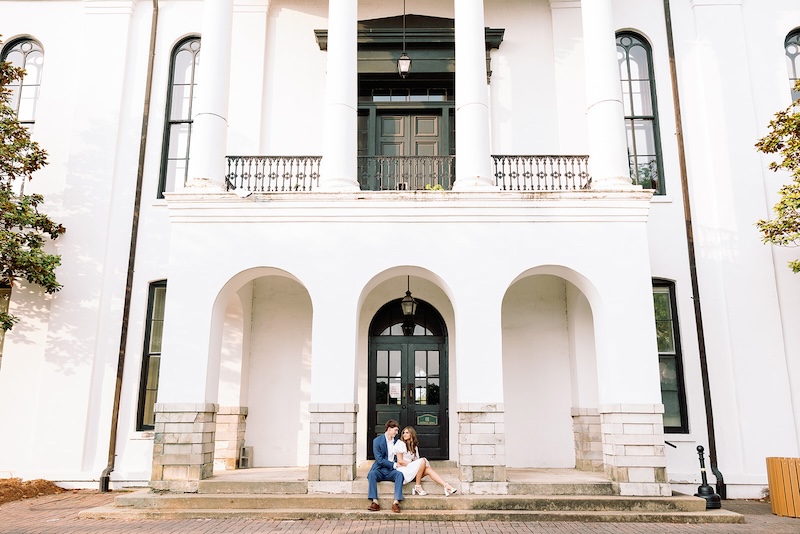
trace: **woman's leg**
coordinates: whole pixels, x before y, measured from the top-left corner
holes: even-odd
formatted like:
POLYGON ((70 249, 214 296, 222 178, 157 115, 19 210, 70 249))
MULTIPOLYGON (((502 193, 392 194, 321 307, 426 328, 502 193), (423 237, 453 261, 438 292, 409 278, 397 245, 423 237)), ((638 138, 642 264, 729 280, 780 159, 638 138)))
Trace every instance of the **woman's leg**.
POLYGON ((418 480, 426 476, 428 476, 434 481, 443 487, 447 485, 447 484, 441 477, 430 465, 426 459, 424 473, 422 467, 420 468, 420 472, 422 472, 422 476, 421 478, 418 471, 418 480))
POLYGON ((415 484, 418 486, 421 486, 423 477, 424 477, 424 473, 428 465, 427 459, 423 458, 422 457, 422 462, 417 472, 416 476, 416 480, 415 484))

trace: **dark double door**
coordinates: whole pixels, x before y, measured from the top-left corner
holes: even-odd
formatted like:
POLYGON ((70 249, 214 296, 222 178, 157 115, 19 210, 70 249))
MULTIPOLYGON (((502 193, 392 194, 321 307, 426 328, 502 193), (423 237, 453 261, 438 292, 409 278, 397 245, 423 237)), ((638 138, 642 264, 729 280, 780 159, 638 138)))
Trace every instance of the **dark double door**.
MULTIPOLYGON (((448 459, 447 364, 445 339, 438 336, 381 336, 370 343, 369 391, 369 427, 371 431, 368 443, 372 444, 372 439, 383 432, 385 422, 390 419, 398 420, 401 428, 412 425, 418 433, 420 453, 430 459, 448 459)), ((367 457, 373 459, 372 447, 368 446, 367 457)))

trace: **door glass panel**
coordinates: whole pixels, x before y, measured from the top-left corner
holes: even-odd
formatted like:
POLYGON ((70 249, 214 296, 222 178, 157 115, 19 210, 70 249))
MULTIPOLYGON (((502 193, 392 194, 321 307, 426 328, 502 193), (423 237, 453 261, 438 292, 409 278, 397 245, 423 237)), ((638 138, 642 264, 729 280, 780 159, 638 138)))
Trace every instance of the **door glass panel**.
POLYGON ((401 351, 397 350, 389 351, 389 375, 393 377, 397 377, 399 381, 400 374, 401 356, 401 351))
POLYGON ((387 379, 383 378, 378 378, 376 384, 376 404, 388 404, 388 384, 387 379))
POLYGON ((438 378, 430 378, 427 380, 426 397, 426 404, 431 405, 440 405, 440 384, 438 378))
POLYGON ((427 355, 428 357, 428 365, 427 369, 428 371, 428 375, 432 377, 439 375, 439 351, 428 351, 427 355))
POLYGON ((427 383, 426 379, 415 379, 415 386, 414 390, 415 394, 415 403, 419 405, 423 405, 427 404, 427 383))
POLYGON ((401 396, 402 386, 400 377, 395 378, 393 377, 389 379, 389 400, 388 404, 400 404, 401 400, 401 396))
POLYGON ((379 350, 377 353, 377 377, 384 377, 388 376, 388 351, 383 350, 379 350))
POLYGON ((415 351, 415 377, 425 377, 427 368, 427 351, 415 351))

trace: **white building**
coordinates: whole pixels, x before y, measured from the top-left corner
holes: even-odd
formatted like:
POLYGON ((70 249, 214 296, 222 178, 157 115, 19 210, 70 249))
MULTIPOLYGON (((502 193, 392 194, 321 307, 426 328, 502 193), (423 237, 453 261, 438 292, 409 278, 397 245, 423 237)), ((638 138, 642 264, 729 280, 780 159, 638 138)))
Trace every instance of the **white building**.
POLYGON ((800 279, 785 266, 792 252, 763 245, 754 222, 769 215, 781 181, 753 147, 775 112, 791 103, 790 81, 800 73, 800 7, 796 0, 674 0, 668 3, 652 0, 302 0, 0 0, 2 57, 27 67, 18 112, 49 155, 50 164, 25 188, 45 194, 48 213, 68 228, 57 244, 63 290, 51 297, 22 281, 4 291, 21 322, 5 335, 0 370, 0 475, 51 479, 68 486, 90 486, 109 473, 111 483, 191 491, 216 468, 234 469, 241 445, 252 446, 254 466, 307 466, 310 491, 347 491, 375 433, 390 416, 418 428, 426 457, 457 461, 465 492, 503 492, 507 468, 546 467, 603 471, 624 495, 668 494, 671 489, 695 490, 700 478, 696 446, 704 445, 731 498, 759 496, 766 483, 765 457, 800 454, 800 279), (399 307, 407 291, 419 302, 412 323, 399 307), (412 61, 408 77, 399 76, 395 63, 405 50, 412 61))

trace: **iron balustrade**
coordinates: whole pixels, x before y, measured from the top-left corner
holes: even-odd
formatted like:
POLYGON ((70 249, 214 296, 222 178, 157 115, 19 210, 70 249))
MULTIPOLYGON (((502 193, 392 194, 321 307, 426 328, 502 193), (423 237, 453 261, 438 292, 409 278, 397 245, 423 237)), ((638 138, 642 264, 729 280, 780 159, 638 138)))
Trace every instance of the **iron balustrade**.
POLYGON ((358 156, 358 169, 359 183, 362 190, 376 191, 389 190, 406 190, 410 191, 429 190, 450 190, 455 179, 455 156, 358 156))
POLYGON ((228 172, 226 178, 226 186, 228 190, 240 189, 252 192, 274 192, 311 191, 318 188, 319 182, 321 156, 227 156, 228 172))
POLYGON ((588 169, 588 156, 582 155, 575 156, 531 155, 493 155, 496 184, 501 190, 520 191, 556 191, 589 189, 591 185, 591 179, 588 169))
MULTIPOLYGON (((590 189, 591 179, 588 169, 588 156, 492 155, 496 184, 503 191, 556 191, 590 189)), ((455 156, 358 156, 358 179, 361 190, 376 191, 398 190, 403 191, 438 190, 450 190, 455 181, 455 156)), ((242 190, 250 192, 278 192, 313 191, 319 188, 321 156, 227 156, 228 170, 226 177, 227 190, 242 190)), ((649 178, 656 182, 652 169, 649 178)))

